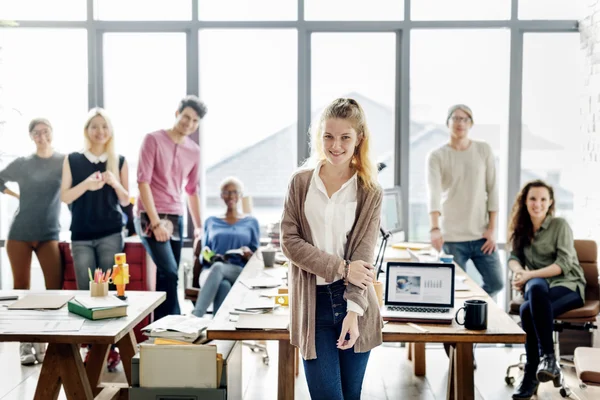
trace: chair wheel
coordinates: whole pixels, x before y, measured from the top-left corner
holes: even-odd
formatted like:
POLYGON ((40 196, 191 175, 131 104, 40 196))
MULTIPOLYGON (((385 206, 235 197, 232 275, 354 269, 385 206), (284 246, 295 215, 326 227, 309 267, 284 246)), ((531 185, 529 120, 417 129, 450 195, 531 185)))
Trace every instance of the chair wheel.
POLYGON ((515 382, 515 378, 511 376, 506 376, 505 379, 505 383, 510 386, 513 386, 515 382))
POLYGON ((564 398, 566 398, 570 396, 571 392, 568 388, 561 388, 559 392, 560 392, 560 395, 564 398))
POLYGON ((265 356, 264 358, 263 356, 263 364, 268 366, 269 364, 269 357, 265 356))

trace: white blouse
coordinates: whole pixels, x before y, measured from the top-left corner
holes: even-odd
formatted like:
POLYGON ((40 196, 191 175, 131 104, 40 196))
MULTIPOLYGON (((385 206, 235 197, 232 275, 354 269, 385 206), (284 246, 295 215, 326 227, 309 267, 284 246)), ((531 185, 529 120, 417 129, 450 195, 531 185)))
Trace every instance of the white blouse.
MULTIPOLYGON (((320 162, 316 168, 312 177, 305 202, 305 215, 310 227, 314 246, 323 251, 344 258, 344 251, 348 235, 355 221, 357 205, 357 174, 353 175, 342 187, 329 198, 324 184, 319 175, 319 171, 324 162, 320 162)), ((348 300, 348 311, 353 311, 362 316, 364 311, 358 304, 348 300)), ((328 284, 323 277, 316 276, 317 285, 324 285, 328 284)), ((342 275, 336 275, 334 282, 342 279, 342 275)))

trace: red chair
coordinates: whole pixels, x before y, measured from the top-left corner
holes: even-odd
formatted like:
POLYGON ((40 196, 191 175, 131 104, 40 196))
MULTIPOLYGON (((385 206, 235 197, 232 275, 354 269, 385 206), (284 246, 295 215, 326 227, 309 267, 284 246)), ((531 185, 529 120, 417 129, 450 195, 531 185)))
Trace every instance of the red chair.
MULTIPOLYGON (((124 251, 127 257, 127 262, 129 265, 130 281, 125 290, 146 291, 155 291, 155 278, 156 272, 154 263, 147 262, 148 258, 144 247, 140 241, 132 238, 125 242, 124 251)), ((76 290, 77 288, 72 256, 71 257, 70 242, 60 242, 59 245, 64 271, 63 289, 68 290, 76 290)), ((151 323, 151 315, 149 315, 134 328, 134 332, 138 343, 146 340, 146 336, 141 333, 141 328, 151 323)))

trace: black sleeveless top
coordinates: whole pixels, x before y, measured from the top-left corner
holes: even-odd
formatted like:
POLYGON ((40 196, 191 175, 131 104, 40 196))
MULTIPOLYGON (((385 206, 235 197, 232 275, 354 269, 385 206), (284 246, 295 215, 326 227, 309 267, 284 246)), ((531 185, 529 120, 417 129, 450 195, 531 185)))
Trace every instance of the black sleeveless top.
MULTIPOLYGON (((116 192, 111 186, 105 184, 102 189, 95 191, 87 191, 70 205, 72 219, 70 228, 72 241, 93 240, 102 238, 122 231, 123 223, 123 216, 116 192)), ((85 180, 93 173, 98 171, 102 173, 106 171, 106 162, 93 163, 82 153, 70 153, 68 159, 72 176, 72 188, 85 180)), ((119 172, 122 168, 125 160, 124 156, 119 156, 119 172)))

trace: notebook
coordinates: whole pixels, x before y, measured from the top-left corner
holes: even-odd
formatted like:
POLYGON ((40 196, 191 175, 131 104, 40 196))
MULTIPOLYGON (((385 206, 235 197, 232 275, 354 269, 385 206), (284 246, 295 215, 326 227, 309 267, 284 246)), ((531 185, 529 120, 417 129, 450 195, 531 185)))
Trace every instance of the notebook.
POLYGON ((7 308, 13 310, 25 310, 48 309, 52 310, 59 309, 65 305, 70 300, 74 297, 74 295, 66 294, 29 294, 9 305, 7 308))
POLYGON ((386 281, 385 302, 381 309, 381 314, 384 320, 390 321, 436 323, 451 324, 455 314, 454 305, 454 264, 409 262, 389 262, 386 271, 386 281))

